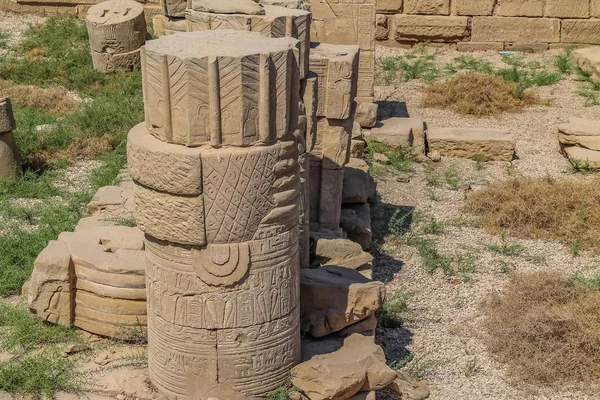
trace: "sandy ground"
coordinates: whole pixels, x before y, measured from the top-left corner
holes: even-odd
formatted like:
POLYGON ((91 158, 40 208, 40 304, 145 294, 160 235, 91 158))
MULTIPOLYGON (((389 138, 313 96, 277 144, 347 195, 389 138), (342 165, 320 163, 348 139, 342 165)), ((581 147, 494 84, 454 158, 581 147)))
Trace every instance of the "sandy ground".
MULTIPOLYGON (((31 26, 38 25, 44 21, 45 17, 25 14, 14 14, 0 11, 0 32, 8 35, 8 38, 5 40, 8 47, 12 46, 19 42, 22 36, 23 32, 31 26)), ((8 52, 6 48, 0 48, 0 57, 8 52)))
MULTIPOLYGON (((561 390, 526 387, 510 380, 504 367, 489 357, 482 339, 481 322, 485 316, 479 306, 492 293, 501 291, 508 278, 508 272, 502 266, 511 265, 516 271, 525 272, 545 270, 560 271, 568 275, 578 272, 588 275, 600 273, 600 260, 586 253, 574 258, 566 246, 552 241, 507 239, 510 244, 522 244, 527 250, 527 256, 508 257, 490 252, 488 245, 501 243, 501 238, 472 227, 447 228, 445 234, 438 238, 439 251, 444 254, 468 254, 474 257, 477 270, 467 275, 467 280, 444 276, 441 271, 428 272, 415 248, 385 239, 376 257, 375 276, 387 282, 388 294, 398 292, 411 293, 410 307, 413 320, 406 329, 378 329, 378 338, 385 350, 389 361, 399 360, 411 353, 415 356, 406 369, 421 372, 431 388, 431 399, 458 400, 495 399, 600 399, 600 394, 596 395, 574 388, 561 390)), ((553 86, 540 89, 539 94, 552 102, 550 106, 530 108, 520 114, 507 114, 498 118, 462 118, 453 112, 419 107, 421 89, 425 83, 416 81, 376 87, 376 101, 399 102, 395 107, 407 111, 410 116, 423 118, 429 127, 469 127, 498 128, 507 130, 516 138, 518 159, 511 163, 488 162, 483 170, 476 170, 473 160, 445 159, 434 165, 438 172, 452 166, 459 171, 461 182, 470 184, 476 188, 514 176, 543 177, 550 176, 557 179, 592 179, 569 173, 569 163, 558 151, 557 124, 576 117, 600 120, 600 106, 584 107, 584 99, 576 94, 580 83, 568 78, 553 86)), ((425 183, 425 165, 417 165, 410 183, 398 183, 394 176, 377 177, 380 204, 373 211, 375 233, 383 237, 389 217, 389 209, 405 210, 409 207, 443 221, 459 218, 466 193, 443 185, 432 190, 425 183)), ((442 66, 462 53, 441 49, 436 59, 442 66)), ((542 54, 526 55, 527 60, 536 60, 550 66, 556 51, 542 54)), ((473 53, 476 58, 489 60, 498 66, 503 62, 496 52, 473 53)), ((378 48, 378 57, 405 53, 400 49, 378 48)))

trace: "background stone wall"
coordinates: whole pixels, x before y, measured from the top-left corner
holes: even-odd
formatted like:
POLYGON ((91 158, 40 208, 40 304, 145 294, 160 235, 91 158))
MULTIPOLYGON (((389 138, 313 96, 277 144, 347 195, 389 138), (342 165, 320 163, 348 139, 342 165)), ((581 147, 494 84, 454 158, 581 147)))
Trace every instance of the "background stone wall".
POLYGON ((461 50, 491 49, 496 50, 541 50, 569 45, 592 44, 600 44, 600 0, 377 0, 376 39, 380 44, 387 44, 395 46, 409 46, 421 41, 426 41, 451 44, 461 50))

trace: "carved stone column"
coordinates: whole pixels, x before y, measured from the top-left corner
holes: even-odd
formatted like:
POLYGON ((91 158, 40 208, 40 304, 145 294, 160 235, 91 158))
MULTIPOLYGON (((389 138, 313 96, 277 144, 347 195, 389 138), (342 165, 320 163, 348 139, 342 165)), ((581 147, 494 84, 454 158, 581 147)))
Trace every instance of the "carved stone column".
POLYGON ((130 0, 109 0, 93 6, 87 11, 86 22, 90 43, 93 65, 95 69, 101 72, 108 72, 116 70, 130 70, 140 65, 140 56, 139 49, 145 43, 147 33, 143 7, 140 3, 130 0))
POLYGON ((13 132, 12 131, 16 127, 11 104, 10 99, 9 97, 0 98, 0 180, 13 180, 19 177, 22 173, 20 159, 13 132))
POLYGON ((291 38, 269 39, 257 33, 236 31, 206 31, 170 35, 148 43, 142 52, 146 122, 135 127, 128 136, 128 165, 136 186, 136 207, 138 225, 146 234, 148 309, 149 373, 154 384, 169 398, 200 399, 213 388, 225 385, 248 396, 264 396, 286 382, 290 368, 299 361, 299 286, 298 213, 300 185, 297 147, 289 128, 292 77, 297 76, 297 59, 293 53, 299 41, 291 38))

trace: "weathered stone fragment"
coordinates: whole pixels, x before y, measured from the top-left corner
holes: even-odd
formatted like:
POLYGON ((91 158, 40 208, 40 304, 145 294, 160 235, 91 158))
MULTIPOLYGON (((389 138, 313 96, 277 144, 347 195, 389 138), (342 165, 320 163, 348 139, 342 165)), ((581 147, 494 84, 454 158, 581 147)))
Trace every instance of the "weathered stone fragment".
POLYGON ((351 158, 344 168, 342 204, 365 203, 368 201, 369 189, 370 182, 367 163, 361 159, 351 158))
POLYGON ((324 266, 328 265, 339 266, 356 270, 361 270, 365 267, 370 265, 373 261, 373 256, 367 252, 363 251, 359 244, 348 239, 344 239, 328 236, 313 232, 311 235, 311 254, 316 261, 320 266, 324 266))
POLYGON ((357 82, 355 74, 358 67, 358 60, 359 48, 355 46, 348 46, 332 45, 324 43, 312 43, 310 53, 310 70, 318 75, 318 104, 316 114, 319 117, 342 120, 349 118, 352 114, 357 82))
POLYGON ((508 132, 494 129, 473 129, 465 128, 461 129, 453 128, 429 128, 426 135, 429 152, 437 152, 444 157, 472 158, 479 155, 484 157, 486 160, 497 161, 511 161, 513 157, 515 149, 515 141, 508 132))
POLYGON ((387 40, 389 36, 389 22, 388 24, 389 17, 386 15, 377 14, 376 19, 375 39, 378 40, 387 40))
POLYGON ((561 124, 558 129, 559 135, 559 142, 563 147, 570 146, 577 146, 596 151, 600 151, 600 121, 586 120, 577 118, 573 118, 569 123, 561 124))
POLYGON ((160 0, 160 2, 164 15, 170 17, 184 17, 188 2, 187 0, 160 0))
POLYGON ((291 78, 296 67, 292 61, 292 49, 299 43, 293 38, 270 39, 253 32, 229 31, 206 31, 169 35, 150 42, 143 48, 144 93, 147 130, 162 141, 189 146, 197 146, 209 143, 214 146, 229 145, 247 146, 258 143, 271 144, 288 134, 291 78), (220 55, 216 57, 211 56, 217 49, 220 55))
POLYGON ((488 17, 473 17, 471 39, 476 42, 517 42, 540 43, 552 43, 561 41, 561 20, 552 18, 537 19, 529 18, 510 18, 488 17))
POLYGON ((353 334, 344 340, 342 348, 329 354, 317 355, 292 369, 292 382, 312 400, 342 400, 347 399, 362 391, 378 390, 387 386, 396 378, 396 373, 386 365, 383 351, 379 346, 375 345, 372 337, 365 336, 358 334, 353 334))
MULTIPOLYGON (((345 328, 335 333, 336 336, 345 337, 349 336, 356 333, 367 336, 374 336, 376 329, 378 325, 378 321, 376 315, 371 315, 371 316, 345 328)), ((364 276, 369 279, 372 279, 371 276, 366 276, 363 271, 358 271, 364 276)))
POLYGON ((0 181, 10 181, 19 177, 22 172, 20 159, 18 150, 12 130, 16 127, 13 114, 10 98, 9 97, 0 98, 0 181))
POLYGON ((498 0, 496 13, 500 16, 521 17, 541 17, 544 13, 545 0, 498 0))
POLYGON ((313 23, 311 29, 311 41, 339 45, 358 45, 361 53, 359 65, 357 93, 358 97, 370 98, 374 97, 374 53, 376 8, 375 1, 349 0, 311 0, 311 8, 313 16, 313 23))
POLYGON ((9 97, 2 97, 0 100, 0 134, 12 131, 16 128, 12 106, 11 102, 9 97))
POLYGON ((357 102, 355 114, 354 121, 359 123, 362 127, 366 128, 370 128, 375 126, 377 122, 377 117, 378 105, 372 102, 357 102))
POLYGON ((580 164, 585 165, 591 169, 596 170, 600 170, 600 152, 580 147, 574 146, 569 146, 562 149, 569 159, 580 164))
POLYGON ((403 3, 403 0, 377 0, 376 3, 376 9, 377 13, 384 13, 395 14, 401 12, 402 7, 403 3))
POLYGON ((353 140, 355 139, 351 140, 350 153, 350 159, 355 158, 359 159, 363 158, 365 146, 365 144, 364 140, 360 139, 361 140, 353 140))
POLYGON ((152 18, 154 32, 154 36, 159 37, 166 35, 170 35, 179 32, 187 32, 187 21, 183 18, 170 17, 160 14, 156 15, 152 18))
POLYGON ((467 17, 449 16, 451 17, 433 16, 405 15, 394 15, 394 24, 395 28, 394 37, 396 41, 403 42, 407 41, 412 42, 425 40, 436 41, 451 41, 462 40, 468 36, 469 32, 468 26, 469 20, 467 17))
POLYGON ((387 144, 391 146, 410 146, 414 145, 422 149, 424 145, 423 140, 424 125, 422 119, 414 118, 403 118, 393 117, 380 120, 376 126, 371 129, 368 139, 373 140, 387 144))
POLYGON ((365 250, 369 248, 371 244, 372 236, 370 208, 369 204, 348 204, 342 209, 340 219, 340 226, 347 234, 350 239, 360 244, 363 249, 365 250))
POLYGON ((416 380, 404 372, 398 371, 396 379, 388 387, 403 399, 414 400, 423 400, 429 397, 430 392, 425 382, 416 380))
POLYGON ((600 43, 600 19, 591 19, 589 20, 564 20, 560 23, 562 27, 561 32, 561 41, 569 43, 575 43, 598 44, 600 43))
POLYGON ((404 0, 404 9, 407 14, 413 14, 436 15, 450 15, 450 0, 404 0))
POLYGON ((86 22, 94 68, 102 73, 117 70, 129 70, 140 65, 139 49, 145 43, 147 33, 143 7, 140 3, 129 0, 121 1, 109 0, 91 7, 86 14, 86 22))
POLYGON ((456 11, 457 15, 472 16, 483 16, 492 15, 495 3, 495 0, 456 0, 456 11))
POLYGON ((188 32, 211 30, 239 30, 257 32, 267 37, 273 38, 290 37, 299 40, 298 61, 300 77, 304 78, 308 71, 308 64, 310 44, 310 34, 311 14, 307 11, 292 8, 264 5, 264 14, 258 15, 231 14, 204 12, 189 9, 186 14, 188 32))
POLYGON ((592 78, 596 80, 600 81, 600 46, 596 46, 592 47, 589 47, 577 49, 573 51, 572 58, 574 63, 581 69, 590 73, 592 78))
POLYGON ((191 0, 191 9, 199 11, 221 14, 237 14, 260 15, 264 14, 265 12, 262 6, 256 3, 259 3, 254 0, 229 0, 225 1, 221 0, 191 0))

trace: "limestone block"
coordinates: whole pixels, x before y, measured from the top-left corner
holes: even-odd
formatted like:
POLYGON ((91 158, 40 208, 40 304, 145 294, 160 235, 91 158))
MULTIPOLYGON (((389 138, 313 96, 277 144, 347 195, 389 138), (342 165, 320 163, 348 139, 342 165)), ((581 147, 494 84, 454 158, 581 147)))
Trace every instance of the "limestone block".
POLYGON ((549 43, 560 42, 561 38, 560 28, 561 22, 559 19, 547 18, 542 19, 522 18, 477 17, 473 17, 471 37, 473 41, 480 42, 517 42, 540 43, 549 43))
POLYGON ((456 15, 473 16, 485 16, 492 15, 494 8, 495 0, 456 0, 456 15))
POLYGON ((127 143, 128 170, 132 178, 137 182, 154 190, 180 195, 187 195, 196 196, 202 194, 202 171, 201 152, 199 148, 192 148, 163 142, 149 134, 144 123, 139 123, 129 133, 127 143))
POLYGON ((289 94, 294 67, 292 51, 299 41, 291 38, 271 39, 254 32, 229 31, 225 32, 205 31, 170 35, 151 41, 142 50, 143 80, 147 130, 162 141, 189 146, 196 146, 207 143, 217 147, 223 145, 247 146, 258 143, 270 144, 288 134, 289 94))
POLYGON ((315 153, 316 151, 320 151, 321 143, 317 143, 318 138, 317 131, 318 119, 317 115, 318 105, 318 76, 314 72, 310 71, 306 79, 302 80, 301 85, 301 97, 305 106, 306 122, 306 128, 305 145, 307 153, 315 153))
MULTIPOLYGON (((344 169, 322 169, 320 173, 320 181, 316 183, 320 186, 320 192, 318 196, 318 209, 317 220, 320 224, 321 228, 332 230, 339 230, 340 222, 342 199, 342 194, 344 169)), ((311 201, 315 196, 311 194, 311 201)), ((315 221, 312 216, 310 221, 315 221)))
POLYGON ((405 0, 405 4, 404 9, 407 14, 413 14, 436 15, 450 15, 450 0, 405 0))
POLYGON ((34 263, 34 270, 30 278, 27 298, 29 309, 45 321, 70 327, 72 323, 71 306, 71 289, 72 281, 70 253, 66 243, 55 241, 50 241, 47 247, 39 254, 34 263))
POLYGON ((508 132, 502 130, 492 129, 462 128, 429 128, 426 135, 429 152, 437 152, 444 157, 472 158, 479 155, 483 156, 486 160, 497 161, 512 161, 515 149, 515 141, 508 132))
POLYGON ((363 249, 365 250, 369 248, 371 244, 372 236, 370 208, 369 204, 354 204, 352 205, 344 205, 344 207, 341 211, 340 221, 340 225, 350 239, 360 244, 363 249))
POLYGON ((403 0, 377 0, 376 3, 376 12, 384 14, 393 14, 400 13, 402 10, 403 0))
POLYGON ((332 45, 324 43, 312 43, 311 46, 309 66, 311 71, 317 75, 318 93, 317 116, 341 120, 349 118, 353 111, 353 104, 357 91, 357 74, 359 49, 355 46, 332 45))
POLYGON ((600 18, 600 0, 591 0, 591 16, 595 18, 600 18))
POLYGON ((574 146, 570 146, 568 147, 563 147, 562 149, 569 159, 577 161, 581 163, 587 163, 590 169, 599 170, 600 168, 600 152, 580 147, 574 146))
POLYGON ((423 148, 423 140, 424 125, 422 119, 414 118, 406 118, 393 117, 382 119, 375 127, 371 129, 370 134, 366 136, 368 140, 372 140, 388 144, 390 146, 411 146, 414 144, 423 148))
POLYGON ((531 17, 543 17, 545 0, 498 0, 496 12, 497 16, 531 17))
POLYGON ((544 15, 548 17, 569 18, 590 18, 590 0, 574 0, 567 2, 559 0, 546 0, 545 14, 544 15))
POLYGON ((588 20, 566 20, 562 21, 561 38, 562 42, 575 43, 600 44, 600 19, 592 19, 588 20))
POLYGON ((186 8, 187 8, 188 0, 160 0, 160 4, 164 15, 170 17, 184 17, 186 8))
POLYGON ((354 121, 359 123, 362 127, 366 128, 370 128, 375 126, 377 122, 377 118, 378 104, 371 102, 357 102, 357 105, 355 113, 354 121))
POLYGON ((372 337, 365 336, 358 334, 353 334, 344 340, 343 346, 334 352, 315 356, 292 369, 292 383, 312 400, 347 399, 362 391, 376 390, 390 384, 396 377, 396 373, 385 364, 385 357, 383 351, 379 346, 375 345, 372 337))
POLYGON ((333 266, 339 266, 356 270, 360 270, 373 262, 373 256, 367 252, 363 251, 360 245, 348 239, 337 238, 328 236, 313 232, 311 235, 311 254, 318 262, 322 266, 332 265, 333 266))
POLYGON ((389 25, 388 21, 389 17, 386 15, 377 14, 376 18, 375 39, 378 40, 387 40, 389 36, 389 25))
POLYGON ((12 131, 9 131, 4 133, 0 133, 0 181, 10 181, 19 177, 22 172, 20 159, 14 135, 12 131))
POLYGON ((374 1, 348 1, 324 0, 319 2, 312 1, 313 23, 311 27, 311 41, 339 45, 358 45, 364 58, 359 65, 357 95, 363 97, 374 97, 374 52, 376 7, 374 1))
POLYGON ((310 47, 310 34, 311 14, 307 11, 298 9, 275 6, 265 5, 263 15, 219 14, 190 10, 186 12, 187 26, 187 31, 221 30, 229 29, 258 32, 264 36, 272 38, 290 37, 300 40, 298 51, 300 74, 302 78, 306 76, 308 69, 308 55, 310 47))
POLYGON ((254 0, 230 0, 226 1, 220 0, 191 0, 191 9, 199 11, 221 14, 238 14, 259 15, 263 15, 265 12, 262 6, 256 3, 259 3, 254 0))
POLYGON ((572 54, 572 59, 575 64, 581 69, 590 73, 593 79, 600 80, 600 47, 587 47, 574 50, 572 54))
POLYGON ((569 123, 561 124, 558 128, 560 144, 566 146, 577 146, 600 152, 600 121, 588 120, 573 118, 569 123))
POLYGON ((193 196, 178 195, 156 191, 141 185, 136 185, 135 195, 136 217, 137 224, 142 231, 160 239, 183 244, 205 245, 206 241, 204 221, 204 204, 202 196, 197 195, 193 196))
POLYGON ((360 139, 361 140, 353 140, 355 139, 351 140, 350 152, 350 156, 351 160, 353 158, 362 159, 364 155, 365 144, 364 140, 360 139))
POLYGON ((86 15, 86 23, 94 68, 99 71, 105 72, 123 69, 127 70, 139 65, 139 48, 145 43, 147 33, 143 7, 140 3, 129 0, 123 1, 109 0, 90 7, 86 15))
POLYGON ((2 97, 0 100, 0 134, 12 131, 16 128, 11 102, 9 97, 2 97))
POLYGON ((300 276, 301 322, 302 331, 316 337, 322 337, 341 330, 374 314, 382 306, 384 295, 384 286, 381 282, 368 280, 358 272, 348 268, 337 266, 325 266, 318 268, 301 270, 300 276))
POLYGON ((160 15, 155 15, 152 19, 153 23, 154 35, 156 37, 173 34, 177 32, 187 32, 187 21, 183 18, 175 18, 158 14, 160 15))
POLYGON ((398 42, 427 40, 436 41, 452 41, 461 40, 467 37, 469 33, 469 19, 466 17, 454 17, 406 15, 397 15, 393 16, 395 29, 394 38, 398 42))
POLYGON ((352 119, 342 120, 337 120, 325 118, 319 118, 317 124, 317 137, 315 151, 310 155, 321 159, 322 163, 322 168, 329 169, 341 169, 349 160, 349 153, 352 131, 352 119))
POLYGON ((500 51, 504 50, 504 42, 459 42, 455 45, 457 45, 457 51, 467 52, 490 51, 500 51))
POLYGON ((363 159, 356 159, 352 158, 344 168, 344 175, 342 200, 342 204, 365 203, 368 201, 369 180, 368 165, 363 159))
POLYGON ((364 137, 363 130, 360 124, 359 124, 355 121, 353 124, 352 134, 351 139, 354 140, 364 140, 364 137))
POLYGON ((403 399, 419 400, 423 400, 428 398, 430 394, 427 384, 423 381, 418 381, 403 372, 399 371, 396 379, 388 387, 403 399))

